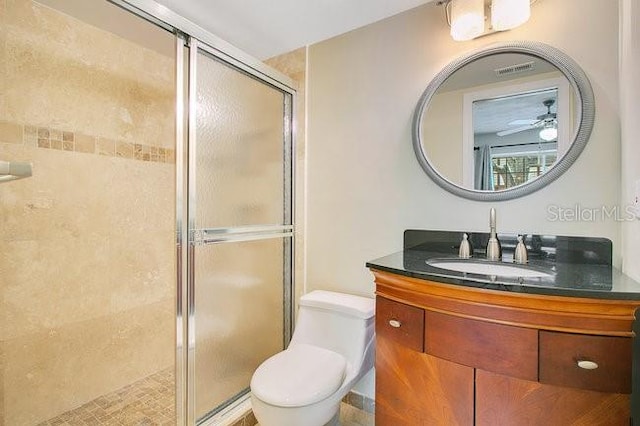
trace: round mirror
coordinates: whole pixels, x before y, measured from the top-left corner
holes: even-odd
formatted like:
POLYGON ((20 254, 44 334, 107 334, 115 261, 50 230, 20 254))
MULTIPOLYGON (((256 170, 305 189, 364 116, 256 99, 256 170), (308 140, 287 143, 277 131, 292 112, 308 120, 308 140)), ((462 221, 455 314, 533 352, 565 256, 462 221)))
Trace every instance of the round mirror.
POLYGON ((595 109, 592 88, 584 72, 571 58, 554 48, 540 43, 527 42, 497 44, 465 56, 452 62, 436 75, 419 100, 413 119, 413 144, 419 164, 437 184, 454 194, 470 199, 482 201, 506 200, 526 195, 547 185, 567 170, 583 150, 592 131, 595 109))

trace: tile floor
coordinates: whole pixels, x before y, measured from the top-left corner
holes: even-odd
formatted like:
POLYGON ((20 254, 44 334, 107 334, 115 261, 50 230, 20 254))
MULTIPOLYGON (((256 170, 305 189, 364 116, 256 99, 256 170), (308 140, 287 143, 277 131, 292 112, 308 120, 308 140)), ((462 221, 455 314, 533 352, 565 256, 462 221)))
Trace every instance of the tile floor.
POLYGON ((343 402, 341 405, 340 420, 342 426, 375 426, 375 417, 373 413, 369 413, 350 405, 343 402))
POLYGON ((95 426, 99 425, 112 426, 133 426, 152 425, 165 426, 175 425, 174 376, 173 367, 154 374, 111 393, 104 395, 81 406, 42 423, 37 426, 95 426))
MULTIPOLYGON (((81 406, 42 423, 37 426, 175 426, 174 413, 174 376, 173 367, 147 377, 109 394, 100 397, 81 406)), ((340 420, 342 426, 374 426, 374 415, 365 411, 343 402, 341 406, 340 420)), ((254 416, 250 413, 233 426, 258 426, 254 416)))

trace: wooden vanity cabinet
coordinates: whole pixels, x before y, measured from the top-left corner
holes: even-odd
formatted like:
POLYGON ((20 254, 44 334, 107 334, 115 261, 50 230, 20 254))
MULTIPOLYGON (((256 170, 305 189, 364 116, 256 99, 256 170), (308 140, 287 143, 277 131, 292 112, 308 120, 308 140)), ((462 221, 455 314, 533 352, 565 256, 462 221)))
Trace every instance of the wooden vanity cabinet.
POLYGON ((457 425, 497 426, 528 425, 562 426, 569 425, 595 425, 628 426, 630 422, 631 367, 632 357, 632 325, 638 302, 517 294, 436 283, 373 270, 377 283, 376 328, 376 426, 457 425), (577 361, 587 361, 582 365, 593 369, 580 368, 577 361))
POLYGON ((376 303, 376 425, 473 425, 473 399, 474 373, 473 368, 451 362, 423 353, 424 331, 424 310, 419 308, 378 297, 376 303), (429 409, 435 405, 439 410, 429 409))

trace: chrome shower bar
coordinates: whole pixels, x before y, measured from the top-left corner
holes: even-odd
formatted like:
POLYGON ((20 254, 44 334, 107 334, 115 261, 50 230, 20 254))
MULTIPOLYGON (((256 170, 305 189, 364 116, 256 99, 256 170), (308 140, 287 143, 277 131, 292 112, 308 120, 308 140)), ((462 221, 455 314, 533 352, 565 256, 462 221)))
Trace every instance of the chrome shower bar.
POLYGON ((264 239, 293 237, 294 225, 271 225, 261 226, 251 226, 232 228, 222 228, 198 229, 192 231, 192 243, 196 245, 218 243, 236 241, 248 241, 264 239))
POLYGON ((23 178, 32 177, 32 167, 31 163, 23 162, 14 162, 0 161, 0 182, 4 182, 23 178))

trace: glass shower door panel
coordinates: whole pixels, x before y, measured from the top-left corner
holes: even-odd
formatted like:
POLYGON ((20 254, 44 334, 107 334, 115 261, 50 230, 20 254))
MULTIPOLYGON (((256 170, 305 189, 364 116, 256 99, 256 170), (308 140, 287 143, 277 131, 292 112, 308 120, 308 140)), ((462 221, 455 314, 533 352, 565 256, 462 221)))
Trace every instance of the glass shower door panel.
POLYGON ((201 52, 198 56, 197 66, 196 171, 196 181, 197 207, 195 216, 196 228, 225 228, 249 225, 271 225, 282 224, 284 215, 284 198, 283 177, 285 169, 284 123, 285 99, 282 92, 237 70, 201 52))
POLYGON ((285 239, 275 238, 246 242, 200 245, 195 247, 195 312, 196 316, 195 333, 196 343, 195 348, 195 403, 196 417, 201 418, 215 408, 220 407, 245 391, 253 373, 260 363, 283 348, 283 258, 285 239))
POLYGON ((211 55, 196 41, 191 54, 191 104, 196 113, 191 117, 189 143, 189 219, 192 273, 189 286, 192 303, 189 330, 193 343, 191 366, 194 418, 204 421, 246 395, 253 372, 268 357, 282 350, 290 328, 290 312, 291 264, 291 153, 289 120, 291 96, 267 83, 211 55))

